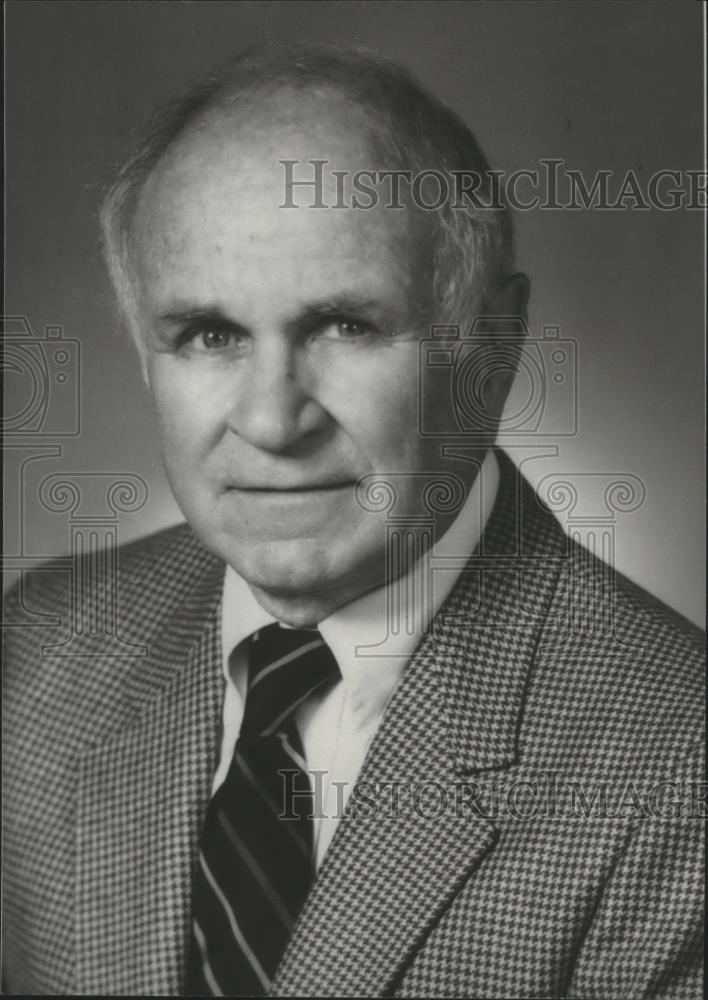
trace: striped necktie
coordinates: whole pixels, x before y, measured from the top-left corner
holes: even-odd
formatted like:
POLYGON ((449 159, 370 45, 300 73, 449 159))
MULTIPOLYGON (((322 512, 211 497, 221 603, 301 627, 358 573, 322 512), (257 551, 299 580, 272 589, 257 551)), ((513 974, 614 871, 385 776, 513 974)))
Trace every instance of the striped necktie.
POLYGON ((294 714, 300 703, 340 675, 333 655, 317 630, 285 629, 275 623, 255 633, 249 640, 248 687, 243 721, 228 774, 209 804, 201 839, 199 861, 192 894, 192 928, 187 985, 187 995, 264 996, 274 976, 314 876, 314 861, 311 788, 294 714))

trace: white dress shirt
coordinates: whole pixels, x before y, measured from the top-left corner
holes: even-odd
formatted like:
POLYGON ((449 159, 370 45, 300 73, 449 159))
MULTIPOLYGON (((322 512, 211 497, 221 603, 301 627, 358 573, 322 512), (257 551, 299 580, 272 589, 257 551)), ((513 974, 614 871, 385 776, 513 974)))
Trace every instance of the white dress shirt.
MULTIPOLYGON (((315 796, 313 800, 315 860, 319 867, 395 686, 429 624, 446 599, 459 576, 464 561, 472 554, 486 525, 498 488, 499 472, 495 455, 489 450, 459 516, 431 550, 432 590, 427 601, 423 577, 425 559, 414 564, 405 576, 342 606, 317 626, 338 662, 342 679, 323 694, 314 694, 296 710, 296 719, 315 796), (398 594, 406 602, 403 626, 395 635, 388 631, 390 588, 399 587, 398 594), (443 557, 441 567, 435 567, 436 557, 443 557)), ((222 653, 226 686, 223 710, 223 732, 220 756, 212 787, 212 795, 226 778, 242 721, 247 682, 246 639, 256 630, 276 621, 254 598, 247 583, 229 565, 225 575, 222 606, 222 653)))

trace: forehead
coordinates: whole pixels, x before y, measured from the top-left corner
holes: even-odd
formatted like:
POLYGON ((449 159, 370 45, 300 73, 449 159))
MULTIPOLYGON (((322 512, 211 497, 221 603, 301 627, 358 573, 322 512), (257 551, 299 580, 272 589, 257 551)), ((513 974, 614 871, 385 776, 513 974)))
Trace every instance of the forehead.
POLYGON ((413 208, 390 209, 382 195, 374 209, 351 208, 352 178, 362 171, 387 169, 372 150, 361 110, 331 94, 297 98, 283 98, 258 118, 224 113, 192 129, 163 159, 143 187, 136 212, 134 234, 138 270, 146 285, 165 281, 169 273, 175 282, 207 283, 229 273, 246 275, 254 268, 285 269, 294 281, 325 282, 342 270, 369 274, 372 280, 384 273, 395 274, 405 286, 414 287, 424 243, 413 208), (291 188, 290 193, 298 208, 287 208, 287 173, 282 160, 297 160, 291 177, 312 182, 319 175, 312 161, 325 159, 320 196, 328 207, 344 200, 345 208, 312 208, 316 193, 314 186, 291 188))

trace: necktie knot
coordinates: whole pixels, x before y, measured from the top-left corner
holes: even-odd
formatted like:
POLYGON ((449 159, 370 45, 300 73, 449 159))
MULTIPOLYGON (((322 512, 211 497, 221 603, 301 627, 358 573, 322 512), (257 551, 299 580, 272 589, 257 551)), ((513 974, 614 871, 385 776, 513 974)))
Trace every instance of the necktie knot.
POLYGON ((341 676, 335 658, 317 629, 286 629, 276 623, 259 630, 250 637, 248 652, 248 687, 241 736, 257 736, 274 734, 307 698, 328 683, 341 676))

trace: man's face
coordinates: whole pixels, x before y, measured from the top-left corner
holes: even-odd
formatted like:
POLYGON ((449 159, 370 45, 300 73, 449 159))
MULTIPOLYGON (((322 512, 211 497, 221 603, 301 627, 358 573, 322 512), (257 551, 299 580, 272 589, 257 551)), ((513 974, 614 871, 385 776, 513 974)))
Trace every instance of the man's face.
MULTIPOLYGON (((410 211, 284 208, 283 170, 277 160, 327 158, 331 169, 355 170, 369 165, 359 130, 343 131, 330 121, 317 127, 281 122, 268 128, 237 126, 226 118, 183 140, 147 183, 139 208, 136 237, 147 376, 154 400, 169 479, 184 514, 206 546, 227 560, 250 584, 263 603, 307 599, 317 617, 383 582, 385 573, 385 528, 382 516, 364 511, 355 497, 355 483, 368 474, 407 473, 396 477, 397 515, 418 513, 422 488, 419 472, 433 475, 442 468, 438 444, 418 434, 419 340, 427 334, 424 300, 429 280, 421 265, 410 211)), ((325 191, 325 202, 332 203, 336 194, 325 191)))

